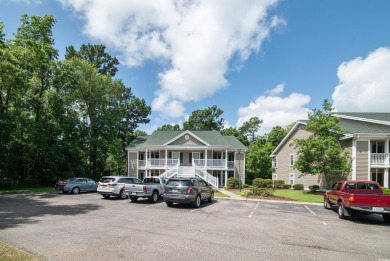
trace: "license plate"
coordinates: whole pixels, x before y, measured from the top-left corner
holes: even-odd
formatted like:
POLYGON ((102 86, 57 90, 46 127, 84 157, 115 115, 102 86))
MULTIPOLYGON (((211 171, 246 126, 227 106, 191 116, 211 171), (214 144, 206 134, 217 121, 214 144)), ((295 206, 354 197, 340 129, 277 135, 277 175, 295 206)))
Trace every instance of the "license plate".
POLYGON ((174 192, 178 192, 178 190, 177 189, 173 189, 170 191, 174 192))
POLYGON ((132 192, 131 195, 136 195, 136 192, 132 192))
POLYGON ((384 210, 384 208, 382 207, 372 207, 372 210, 378 212, 383 212, 384 210))

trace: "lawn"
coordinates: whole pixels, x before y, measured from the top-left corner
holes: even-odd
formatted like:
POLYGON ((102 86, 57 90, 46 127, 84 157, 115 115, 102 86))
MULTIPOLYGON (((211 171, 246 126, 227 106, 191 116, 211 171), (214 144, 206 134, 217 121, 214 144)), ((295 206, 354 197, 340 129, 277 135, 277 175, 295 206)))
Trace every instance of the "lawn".
POLYGON ((2 188, 0 191, 0 195, 3 194, 23 193, 42 193, 53 192, 55 191, 54 187, 31 187, 29 188, 23 188, 7 189, 3 190, 2 188))
POLYGON ((45 259, 40 258, 29 253, 23 250, 19 249, 4 242, 0 242, 0 260, 9 261, 42 261, 45 259))
MULTIPOLYGON (((291 199, 302 202, 321 203, 323 202, 323 193, 318 192, 312 193, 308 191, 301 190, 283 189, 275 189, 274 192, 274 196, 283 197, 291 199)), ((238 189, 235 189, 229 190, 239 195, 243 195, 243 192, 247 190, 251 190, 248 188, 244 188, 246 189, 242 189, 241 194, 238 189)))

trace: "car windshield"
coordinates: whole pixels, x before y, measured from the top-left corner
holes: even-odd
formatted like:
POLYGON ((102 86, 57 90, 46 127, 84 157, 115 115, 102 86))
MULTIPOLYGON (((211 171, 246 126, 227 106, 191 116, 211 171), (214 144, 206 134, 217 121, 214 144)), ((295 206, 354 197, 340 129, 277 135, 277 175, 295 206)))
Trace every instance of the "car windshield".
POLYGON ((107 183, 115 181, 115 178, 109 177, 102 177, 100 180, 101 183, 107 183))
POLYGON ((170 180, 167 182, 167 186, 190 186, 190 181, 188 180, 170 180))

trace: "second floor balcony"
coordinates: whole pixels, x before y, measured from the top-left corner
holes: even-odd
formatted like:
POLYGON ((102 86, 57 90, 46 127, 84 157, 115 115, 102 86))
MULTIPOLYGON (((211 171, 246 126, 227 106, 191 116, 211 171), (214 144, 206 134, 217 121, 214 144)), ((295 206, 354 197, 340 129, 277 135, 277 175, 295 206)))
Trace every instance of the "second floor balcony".
MULTIPOLYGON (((223 170, 226 168, 232 170, 233 170, 235 164, 234 161, 226 161, 226 159, 193 159, 193 161, 192 165, 200 167, 204 167, 210 169, 218 169, 223 170)), ((138 167, 142 169, 147 168, 156 168, 163 169, 167 167, 172 167, 180 165, 179 161, 181 160, 177 159, 165 159, 151 158, 147 160, 138 160, 138 167)))
POLYGON ((390 153, 371 153, 371 164, 376 165, 383 165, 388 164, 390 163, 389 158, 390 153))

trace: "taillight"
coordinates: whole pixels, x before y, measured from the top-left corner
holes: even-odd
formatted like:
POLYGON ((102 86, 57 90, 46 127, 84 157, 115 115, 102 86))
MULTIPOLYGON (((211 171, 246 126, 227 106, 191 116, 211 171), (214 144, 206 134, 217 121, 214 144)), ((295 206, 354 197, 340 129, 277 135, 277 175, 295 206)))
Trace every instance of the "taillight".
POLYGON ((116 183, 109 183, 106 185, 113 187, 114 187, 118 184, 116 183))
POLYGON ((146 194, 147 190, 146 186, 143 186, 143 190, 146 194))
POLYGON ((354 201, 354 196, 349 196, 349 201, 352 202, 354 201))
POLYGON ((192 187, 188 187, 187 192, 187 194, 191 194, 193 192, 193 188, 192 187))

